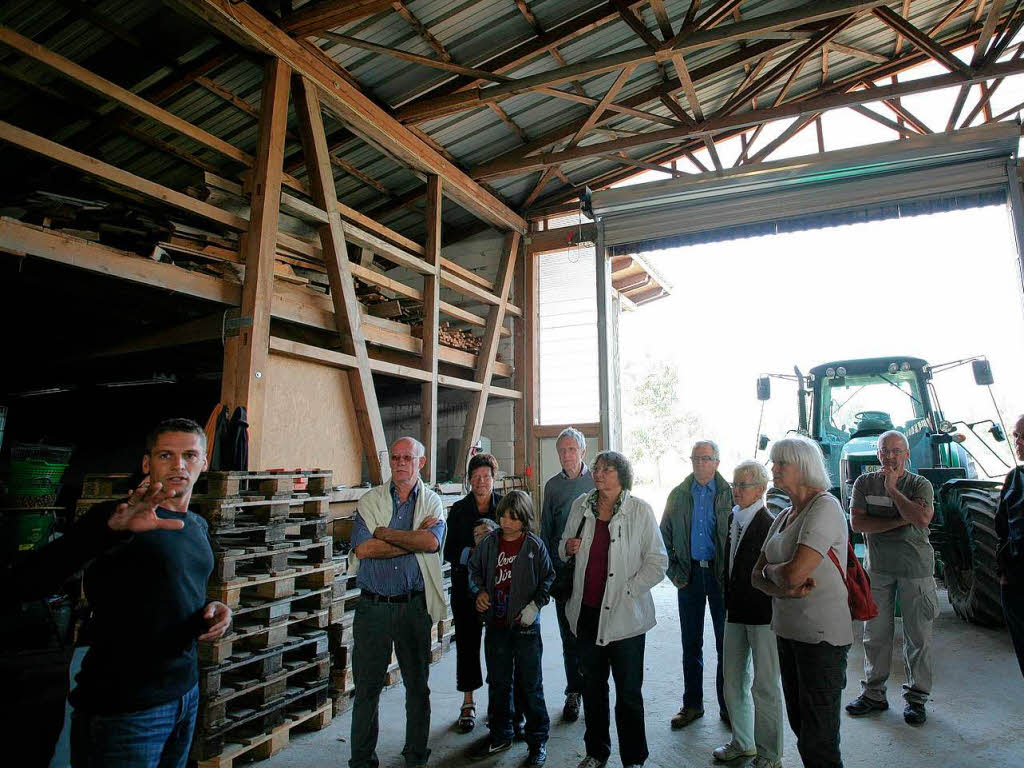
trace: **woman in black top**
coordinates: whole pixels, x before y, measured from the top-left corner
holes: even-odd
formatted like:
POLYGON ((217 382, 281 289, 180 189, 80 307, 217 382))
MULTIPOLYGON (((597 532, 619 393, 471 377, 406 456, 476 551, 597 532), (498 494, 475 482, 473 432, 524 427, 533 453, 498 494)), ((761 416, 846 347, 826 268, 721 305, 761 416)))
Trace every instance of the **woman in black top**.
POLYGON ((448 530, 443 549, 444 559, 452 564, 452 582, 451 601, 456 637, 457 689, 465 694, 458 722, 459 732, 468 733, 475 725, 474 691, 483 685, 480 656, 482 627, 476 611, 474 598, 469 588, 468 563, 470 554, 480 539, 497 526, 495 512, 501 496, 493 491, 493 482, 498 470, 497 460, 491 454, 479 453, 471 458, 468 468, 471 492, 452 506, 447 519, 448 530))

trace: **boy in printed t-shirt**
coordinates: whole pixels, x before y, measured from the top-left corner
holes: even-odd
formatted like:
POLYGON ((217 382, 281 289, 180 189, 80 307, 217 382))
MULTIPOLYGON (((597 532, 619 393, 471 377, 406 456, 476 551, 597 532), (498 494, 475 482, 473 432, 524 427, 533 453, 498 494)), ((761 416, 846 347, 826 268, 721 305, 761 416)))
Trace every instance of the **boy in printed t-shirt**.
POLYGON ((514 489, 502 499, 496 511, 500 528, 483 539, 472 555, 469 565, 471 591, 476 595, 476 606, 486 627, 484 644, 487 668, 489 735, 471 749, 470 758, 482 759, 512 747, 512 702, 513 675, 520 690, 526 722, 525 736, 530 751, 525 765, 538 766, 545 762, 549 722, 544 696, 541 666, 542 646, 538 610, 547 603, 554 572, 547 550, 541 539, 530 531, 533 514, 532 502, 525 492, 514 489))

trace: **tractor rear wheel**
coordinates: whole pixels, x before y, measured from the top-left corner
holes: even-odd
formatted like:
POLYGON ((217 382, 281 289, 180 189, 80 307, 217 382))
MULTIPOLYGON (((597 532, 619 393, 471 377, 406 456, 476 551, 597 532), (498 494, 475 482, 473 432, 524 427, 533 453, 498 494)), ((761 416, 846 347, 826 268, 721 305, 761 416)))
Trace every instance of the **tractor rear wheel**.
POLYGON ((954 486, 948 489, 944 502, 946 529, 946 541, 941 553, 943 564, 943 576, 951 605, 958 616, 970 622, 985 626, 1000 626, 1004 624, 1001 603, 999 580, 996 571, 996 553, 998 542, 994 522, 1000 491, 994 483, 991 487, 979 486, 954 486))

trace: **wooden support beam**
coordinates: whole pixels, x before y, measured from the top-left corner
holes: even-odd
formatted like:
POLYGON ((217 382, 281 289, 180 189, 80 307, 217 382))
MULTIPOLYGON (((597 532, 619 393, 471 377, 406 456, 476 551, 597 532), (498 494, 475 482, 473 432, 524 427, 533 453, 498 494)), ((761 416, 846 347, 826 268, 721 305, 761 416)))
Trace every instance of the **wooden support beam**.
MULTIPOLYGON (((921 134, 930 134, 934 132, 920 119, 919 119, 904 106, 898 98, 891 99, 883 99, 882 103, 901 119, 906 122, 921 134)), ((870 81, 864 81, 863 85, 869 90, 877 88, 876 84, 870 81)), ((897 78, 894 74, 893 79, 894 84, 898 82, 897 78)))
POLYGON ((666 9, 664 0, 650 0, 650 6, 655 18, 662 36, 663 40, 668 41, 673 37, 673 30, 670 18, 666 9))
POLYGON ((266 415, 267 360, 272 312, 274 266, 279 220, 285 137, 288 112, 290 68, 278 59, 270 59, 265 66, 256 165, 254 169, 248 230, 243 240, 242 251, 246 266, 241 295, 239 336, 230 342, 231 349, 224 361, 235 363, 234 373, 225 371, 225 378, 232 374, 233 396, 226 404, 231 410, 239 406, 245 407, 249 425, 249 469, 264 469, 261 463, 266 415))
POLYGON ((851 0, 823 0, 817 2, 712 29, 706 29, 686 34, 676 42, 663 44, 661 49, 653 51, 646 45, 514 80, 506 83, 446 96, 439 96, 418 101, 414 109, 410 106, 400 109, 398 114, 402 120, 435 117, 476 107, 488 101, 536 90, 577 78, 620 69, 624 66, 668 59, 675 53, 711 47, 756 37, 763 32, 794 27, 799 25, 848 15, 871 9, 881 4, 881 0, 858 2, 851 0))
MULTIPOLYGON (((910 136, 919 135, 918 131, 912 129, 906 125, 888 118, 862 105, 857 105, 850 108, 854 111, 898 133, 901 138, 910 136)), ((820 123, 820 119, 816 122, 820 123)))
POLYGON ((753 164, 761 162, 768 158, 771 154, 792 138, 797 134, 813 123, 820 117, 820 113, 796 120, 782 132, 779 136, 756 153, 751 156, 747 164, 753 164))
POLYGON ((905 37, 914 45, 933 59, 952 72, 969 76, 970 68, 959 60, 951 51, 901 16, 883 5, 873 9, 872 13, 888 26, 905 37))
POLYGON ((690 174, 664 166, 635 159, 627 155, 623 151, 619 153, 611 153, 600 155, 602 158, 625 165, 631 166, 643 170, 649 170, 667 174, 673 177, 682 177, 690 174))
MULTIPOLYGON (((771 43, 758 43, 710 62, 705 65, 695 69, 690 73, 692 80, 696 84, 707 78, 715 78, 731 68, 762 57, 781 48, 783 44, 771 43)), ((679 89, 680 85, 660 83, 625 99, 623 106, 636 107, 654 100, 660 100, 680 119, 673 122, 673 126, 694 126, 694 121, 669 96, 679 89)), ((495 161, 520 158, 548 150, 554 143, 572 136, 583 122, 581 119, 553 129, 542 135, 534 138, 528 145, 503 153, 495 161)), ((614 119, 614 115, 609 115, 599 120, 598 124, 614 119)), ((607 111, 613 111, 616 105, 609 105, 607 111)), ((471 169, 470 173, 475 175, 476 169, 471 169)))
POLYGON ((357 367, 349 372, 349 384, 371 482, 376 485, 385 482, 390 475, 387 459, 388 448, 373 381, 359 307, 355 292, 343 224, 337 208, 336 192, 328 158, 328 149, 316 86, 304 77, 297 77, 295 85, 295 101, 314 203, 327 213, 328 221, 319 228, 322 251, 328 274, 338 330, 343 349, 357 359, 357 367))
POLYGON ((399 123, 383 109, 338 75, 330 60, 313 46, 313 51, 292 39, 247 3, 236 4, 228 0, 180 0, 181 4, 242 45, 282 59, 297 73, 307 78, 320 89, 323 105, 366 141, 405 165, 424 174, 434 173, 442 178, 449 198, 488 223, 502 230, 526 231, 526 221, 399 123))
POLYGON ((426 43, 445 61, 450 61, 451 57, 445 47, 407 7, 402 0, 393 0, 392 5, 393 10, 401 16, 426 43))
POLYGON ((827 27, 803 44, 795 51, 784 59, 725 104, 716 114, 715 118, 723 118, 756 97, 781 78, 798 70, 816 52, 855 21, 855 15, 850 15, 832 22, 827 27))
MULTIPOLYGON (((424 301, 422 332, 422 368, 430 376, 421 386, 421 441, 425 448, 426 464, 424 468, 426 481, 432 486, 436 481, 438 445, 437 440, 437 416, 438 394, 437 388, 440 281, 436 275, 426 275, 424 279, 423 295, 424 301)), ((442 231, 442 182, 436 175, 428 177, 425 220, 426 226, 426 260, 439 268, 442 231)))
POLYGON ((474 380, 481 385, 481 389, 472 396, 469 407, 461 441, 457 467, 464 475, 471 450, 479 438, 482 427, 494 370, 500 337, 499 330, 504 321, 506 303, 508 299, 520 245, 520 234, 515 232, 506 235, 502 257, 499 265, 496 282, 500 303, 491 310, 478 358, 478 365, 474 380))
POLYGON ((0 42, 21 54, 47 66, 62 76, 84 87, 119 103, 139 115, 150 118, 183 135, 247 167, 253 167, 253 157, 223 140, 201 129, 123 88, 97 75, 64 57, 51 51, 5 26, 0 26, 0 42))
MULTIPOLYGON (((486 63, 487 70, 494 74, 506 74, 534 60, 539 56, 550 55, 561 66, 568 66, 558 51, 558 47, 618 19, 618 11, 612 3, 608 2, 581 13, 574 11, 567 17, 555 23, 547 31, 540 31, 539 25, 531 24, 537 32, 536 37, 522 42, 512 42, 507 49, 497 54, 491 53, 486 63)), ((415 112, 420 104, 433 99, 443 98, 474 87, 479 83, 478 79, 461 78, 438 88, 432 86, 409 97, 399 110, 398 115, 403 122, 409 120, 405 110, 409 109, 415 112)), ((574 86, 581 97, 586 95, 576 80, 574 86)), ((642 0, 629 3, 631 8, 641 5, 642 0)), ((529 21, 531 14, 523 16, 529 21)))
POLYGON ((298 11, 288 15, 281 22, 282 29, 295 36, 308 36, 324 30, 344 25, 372 15, 386 11, 391 9, 391 0, 322 0, 306 5, 298 11))
MULTIPOLYGON (((959 73, 948 73, 859 91, 832 93, 787 103, 768 109, 753 110, 722 118, 713 117, 692 129, 666 129, 617 140, 597 143, 553 153, 541 154, 516 160, 502 160, 485 164, 472 171, 477 178, 494 178, 537 170, 551 165, 633 147, 666 142, 679 142, 683 140, 756 125, 761 123, 841 108, 883 99, 905 96, 962 84, 965 78, 959 73)), ((970 75, 969 82, 979 82, 1024 72, 1024 64, 1020 61, 996 62, 970 75)))
POLYGON ((875 63, 884 63, 889 61, 888 57, 859 48, 832 41, 827 46, 832 50, 838 53, 842 53, 875 63))
MULTIPOLYGON (((975 46, 970 66, 974 68, 979 66, 986 61, 990 42, 992 42, 1005 0, 992 0, 989 11, 975 46)), ((969 92, 969 86, 961 86, 947 122, 946 131, 953 130, 964 106, 969 92)))

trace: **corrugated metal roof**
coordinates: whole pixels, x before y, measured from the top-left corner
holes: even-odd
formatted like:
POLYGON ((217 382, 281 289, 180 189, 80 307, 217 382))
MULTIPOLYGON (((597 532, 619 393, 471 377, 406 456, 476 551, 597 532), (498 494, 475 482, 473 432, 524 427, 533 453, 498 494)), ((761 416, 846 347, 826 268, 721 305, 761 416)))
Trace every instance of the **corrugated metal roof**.
MULTIPOLYGON (((533 39, 535 31, 511 0, 411 0, 405 4, 460 65, 480 66, 515 44, 533 39)), ((65 4, 48 0, 12 0, 0 6, 0 22, 75 61, 86 63, 107 51, 115 37, 71 13, 65 4)), ((338 43, 319 40, 322 49, 359 81, 366 93, 384 105, 397 105, 455 79, 454 74, 338 43)), ((461 165, 471 168, 522 146, 522 139, 487 106, 424 122, 417 126, 449 151, 461 165)), ((415 174, 358 139, 345 142, 338 156, 388 189, 388 194, 335 167, 339 198, 356 208, 398 198, 423 184, 415 174)), ((195 82, 161 106, 249 153, 256 151, 257 120, 195 82)), ((200 170, 165 152, 156 151, 123 134, 115 134, 99 146, 98 155, 126 170, 180 188, 202 175, 200 170)), ((531 139, 588 116, 592 107, 531 91, 500 101, 500 106, 531 139)), ((439 54, 397 12, 387 11, 336 28, 337 32, 435 59, 439 54)), ((569 64, 641 46, 643 41, 620 18, 598 26, 559 47, 559 51, 569 64)), ((258 109, 262 83, 262 62, 241 51, 207 75, 218 86, 258 109)), ((125 29, 141 29, 168 9, 158 0, 101 0, 90 7, 125 29)), ((838 36, 835 41, 886 56, 892 55, 895 33, 868 13, 838 36)), ((605 0, 536 0, 527 4, 542 31, 584 13, 608 5, 605 0)), ((737 66, 697 81, 697 93, 706 113, 713 113, 734 93, 744 78, 744 68, 737 66)), ((135 119, 132 124, 140 131, 186 150, 235 177, 239 165, 149 120, 135 119)), ((605 158, 591 157, 564 164, 561 169, 575 183, 624 167, 605 158)), ((489 186, 513 202, 520 202, 535 186, 540 174, 534 172, 493 180, 489 186)), ((955 4, 941 0, 914 0, 910 20, 921 29, 930 30, 955 4)), ((662 82, 658 66, 651 62, 639 65, 616 99, 619 103, 662 82)), ((2 62, 19 75, 47 87, 60 77, 44 66, 9 53, 2 62)), ((841 79, 872 65, 859 57, 834 51, 829 54, 829 81, 841 79)), ((812 55, 794 84, 791 95, 806 94, 821 86, 821 54, 812 55)), ((693 71, 741 49, 737 43, 686 52, 687 67, 693 71)), ((802 5, 791 0, 749 0, 741 5, 743 20, 802 5)), ((422 212, 405 207, 387 217, 389 223, 416 238, 422 231, 422 212)), ((630 132, 653 130, 659 126, 638 116, 605 114, 603 126, 630 132)), ((509 74, 517 78, 537 74, 560 66, 550 54, 541 52, 509 74)), ((579 79, 589 97, 600 99, 617 75, 614 71, 579 79)), ((18 88, 0 86, 0 109, 13 116, 29 96, 18 88)), ((689 0, 666 0, 665 7, 676 31, 690 6, 689 0)), ((446 204, 443 217, 449 227, 473 220, 459 207, 446 204)), ((973 5, 946 26, 943 36, 966 30, 973 5)), ((125 72, 112 75, 122 86, 132 87, 152 72, 125 72)), ((662 37, 651 7, 639 5, 640 17, 654 36, 662 37)), ((638 108, 672 120, 675 116, 656 99, 638 108)), ((802 44, 798 39, 779 49, 768 69, 802 44)), ((762 107, 774 100, 780 85, 774 85, 759 96, 762 107)), ((666 145, 650 145, 629 151, 635 157, 646 156, 666 145)), ((105 100, 83 91, 83 101, 101 107, 105 100)), ((545 195, 557 191, 564 183, 555 177, 546 188, 545 195)), ((604 136, 586 136, 581 143, 586 146, 608 138, 604 136)), ((329 135, 341 126, 328 115, 329 135)), ((662 65, 669 78, 675 75, 672 63, 662 65)), ((298 142, 292 138, 290 158, 298 142)), ((376 210, 392 207, 389 201, 376 210)), ((556 87, 569 91, 568 83, 556 87)))

